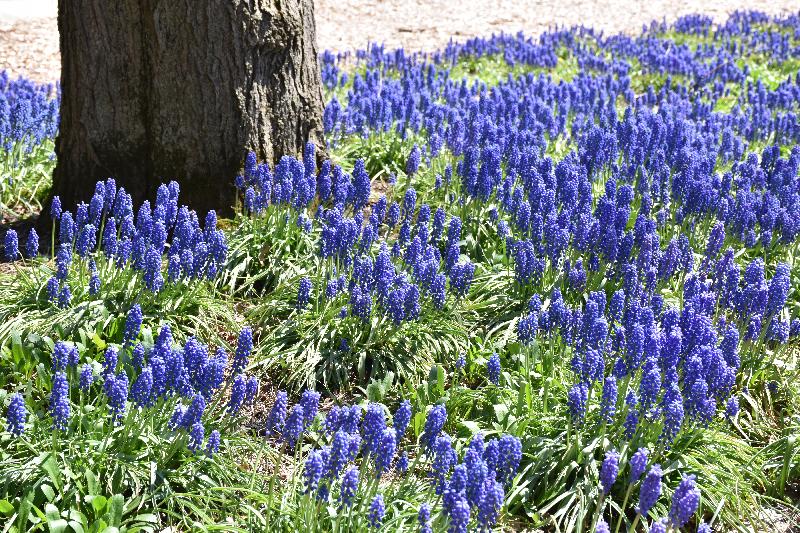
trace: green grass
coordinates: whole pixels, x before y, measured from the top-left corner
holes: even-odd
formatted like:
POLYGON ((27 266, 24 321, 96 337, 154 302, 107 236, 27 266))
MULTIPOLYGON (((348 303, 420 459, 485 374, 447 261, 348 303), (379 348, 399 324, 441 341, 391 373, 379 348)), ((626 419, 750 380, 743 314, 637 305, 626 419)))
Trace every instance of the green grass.
POLYGON ((46 282, 54 273, 51 263, 39 258, 27 265, 15 264, 16 274, 0 276, 0 346, 15 338, 49 335, 65 338, 81 335, 91 337, 95 334, 121 340, 125 317, 133 304, 139 303, 148 321, 147 326, 158 327, 161 322, 171 323, 179 339, 194 334, 210 341, 219 339, 219 333, 236 328, 237 320, 235 310, 222 293, 216 291, 210 282, 169 284, 155 297, 144 290, 140 274, 130 269, 120 270, 103 256, 97 256, 97 264, 104 282, 98 295, 90 295, 88 286, 89 273, 84 264, 73 263, 70 274, 72 295, 71 306, 63 309, 47 299, 46 282))
POLYGON ((459 60, 450 71, 450 77, 455 80, 465 79, 469 85, 476 83, 482 83, 489 87, 493 87, 506 80, 520 76, 533 70, 521 64, 510 66, 500 54, 488 54, 476 57, 470 56, 459 60))
POLYGON ((560 81, 571 82, 580 72, 576 58, 565 47, 561 47, 557 54, 558 58, 556 66, 551 68, 535 67, 521 63, 509 65, 501 54, 489 54, 478 56, 469 56, 459 59, 450 71, 450 78, 454 80, 465 80, 469 86, 474 83, 485 84, 489 89, 503 82, 529 74, 550 76, 555 83, 560 81))

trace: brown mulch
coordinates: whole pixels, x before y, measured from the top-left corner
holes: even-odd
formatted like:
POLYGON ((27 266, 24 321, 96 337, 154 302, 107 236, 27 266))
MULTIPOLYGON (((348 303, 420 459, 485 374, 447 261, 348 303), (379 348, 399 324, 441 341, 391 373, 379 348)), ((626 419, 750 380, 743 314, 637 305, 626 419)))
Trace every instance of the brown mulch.
MULTIPOLYGON (((797 0, 651 0, 646 2, 623 0, 465 0, 456 2, 451 0, 316 0, 316 20, 320 50, 345 51, 364 47, 370 42, 382 42, 389 48, 404 47, 410 50, 430 51, 444 46, 451 38, 460 41, 477 36, 486 36, 495 33, 524 31, 527 35, 535 36, 554 26, 586 25, 610 33, 623 32, 634 33, 653 20, 673 20, 683 14, 702 12, 721 22, 735 9, 752 9, 777 14, 798 10, 797 0)), ((8 69, 13 75, 23 74, 44 83, 59 79, 60 67, 55 6, 50 17, 41 17, 41 10, 33 12, 36 18, 28 18, 24 15, 9 21, 0 20, 0 69, 8 69)))
POLYGON ((4 69, 16 76, 22 74, 35 80, 46 83, 57 81, 60 76, 60 59, 57 27, 55 15, 51 18, 39 18, 28 20, 18 20, 11 23, 0 23, 0 70, 4 69))

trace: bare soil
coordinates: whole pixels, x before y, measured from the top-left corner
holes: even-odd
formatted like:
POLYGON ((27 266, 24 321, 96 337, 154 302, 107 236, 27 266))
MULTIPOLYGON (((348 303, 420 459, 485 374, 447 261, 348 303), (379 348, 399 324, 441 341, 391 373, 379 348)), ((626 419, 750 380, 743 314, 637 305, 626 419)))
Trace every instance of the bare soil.
MULTIPOLYGON (((365 47, 370 42, 383 43, 389 48, 403 47, 409 50, 431 51, 446 45, 450 39, 461 41, 478 36, 487 36, 493 33, 522 31, 533 37, 554 26, 586 25, 608 33, 636 33, 653 19, 671 21, 684 14, 702 12, 721 22, 736 9, 753 9, 775 15, 799 10, 796 0, 651 0, 647 1, 631 0, 450 0, 316 0, 316 17, 320 50, 342 51, 365 47)), ((56 19, 57 9, 55 0, 0 0, 0 70, 5 69, 16 75, 22 74, 42 82, 57 81, 60 75, 60 62, 56 19)))

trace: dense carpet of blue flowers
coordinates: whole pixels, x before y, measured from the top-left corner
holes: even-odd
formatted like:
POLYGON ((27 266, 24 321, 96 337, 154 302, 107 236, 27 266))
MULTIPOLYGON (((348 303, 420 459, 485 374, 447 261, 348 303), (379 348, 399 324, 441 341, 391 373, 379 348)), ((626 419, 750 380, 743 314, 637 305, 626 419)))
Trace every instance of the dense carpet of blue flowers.
MULTIPOLYGON (((441 207, 432 216, 430 206, 421 205, 417 214, 417 192, 411 187, 407 189, 401 203, 388 203, 384 194, 370 208, 369 218, 365 220, 363 210, 370 198, 370 180, 362 161, 357 161, 351 175, 327 160, 317 174, 314 161, 314 147, 309 145, 302 161, 283 157, 272 173, 266 164, 257 164, 254 153, 247 156, 244 174, 237 184, 243 192, 245 211, 257 217, 270 207, 292 209, 297 226, 307 233, 312 231, 313 223, 307 214, 313 203, 316 207, 314 219, 319 225, 319 257, 331 261, 329 275, 324 288, 324 297, 332 301, 343 292, 347 294, 347 313, 368 322, 374 307, 397 324, 418 319, 423 299, 439 310, 444 305, 447 289, 454 295, 464 295, 468 290, 476 267, 469 261, 460 261, 461 222, 457 217, 451 217, 445 229, 446 213, 441 207), (445 249, 444 257, 437 247, 440 243, 445 249)), ((302 309, 308 304, 312 287, 309 278, 301 278, 298 287, 297 306, 302 309)))
POLYGON ((46 140, 54 137, 58 127, 58 112, 59 100, 53 93, 58 90, 50 86, 44 86, 36 84, 24 78, 11 79, 6 71, 1 71, 0 76, 0 142, 5 152, 12 152, 18 143, 22 143, 23 150, 28 151, 41 144, 46 140))
MULTIPOLYGON (((435 54, 412 54, 376 46, 353 54, 322 54, 322 78, 329 98, 323 120, 332 158, 319 166, 311 143, 301 157, 284 156, 273 166, 248 153, 234 184, 239 194, 234 229, 179 205, 177 182, 161 185, 154 203, 138 205, 110 177, 71 212, 52 202, 53 240, 42 244, 35 231, 4 233, 3 256, 23 269, 33 265, 36 304, 60 312, 81 313, 87 302, 103 302, 111 285, 135 287, 107 342, 93 338, 94 353, 72 338, 51 343, 46 403, 37 406, 20 386, 8 397, 6 431, 20 443, 43 421, 56 437, 80 434, 86 401, 102 394, 101 414, 110 431, 136 426, 138 413, 159 420, 162 437, 183 446, 192 461, 224 454, 240 420, 260 444, 256 467, 266 447, 295 466, 291 494, 304 519, 356 529, 397 528, 408 515, 420 531, 489 531, 507 514, 560 528, 629 529, 709 531, 703 472, 689 472, 682 453, 706 431, 735 426, 740 410, 758 403, 748 387, 763 389, 766 370, 800 335, 800 306, 793 294, 800 272, 795 261, 800 234, 800 16, 770 17, 737 12, 719 27, 700 14, 645 28, 639 36, 603 35, 586 28, 556 29, 534 39, 518 34, 453 43, 435 54), (251 325, 240 330, 233 354, 158 322, 166 302, 199 287, 222 299, 246 276, 262 279, 249 287, 245 298, 231 303, 251 325), (398 359, 417 351, 429 366, 409 369, 406 360, 378 364, 395 331, 412 340, 398 359), (457 337, 462 354, 419 342, 416 331, 457 337), (549 423, 559 447, 545 460, 535 446, 549 423), (397 371, 396 391, 381 390, 375 369, 397 371), (265 403, 263 383, 287 384, 265 403), (557 469, 567 471, 558 488, 548 485, 557 469), (483 81, 480 70, 491 66, 501 74, 483 81), (39 257, 48 246, 52 261, 39 257)), ((0 139, 6 151, 34 148, 55 135, 57 98, 52 89, 0 77, 0 139)))
MULTIPOLYGON (((334 96, 325 111, 326 130, 335 138, 391 131, 420 140, 429 168, 444 163, 444 184, 438 175, 431 200, 456 205, 471 218, 487 213, 505 244, 521 294, 534 293, 516 326, 523 345, 559 338, 570 350, 575 383, 567 396, 574 424, 584 423, 592 389, 608 425, 620 416, 630 439, 641 423, 661 427, 659 439, 668 445, 684 425, 707 425, 721 408, 736 415, 735 379, 743 364, 740 351, 760 341, 781 345, 800 332, 800 319, 786 305, 792 279, 787 252, 800 238, 800 192, 797 108, 800 75, 788 77, 770 90, 735 60, 742 47, 780 62, 799 55, 790 35, 798 27, 796 16, 778 21, 787 34, 759 31, 757 24, 769 21, 759 14, 740 14, 714 30, 712 43, 692 48, 657 37, 667 27, 655 25, 638 37, 600 37, 588 30, 547 33, 536 43, 524 37, 499 36, 452 46, 430 58, 374 48, 359 57, 367 69, 351 78, 336 66, 350 58, 323 55, 325 84, 332 90, 349 83, 344 105, 334 96), (448 65, 462 58, 503 52, 506 63, 552 68, 560 47, 566 47, 584 69, 568 84, 540 73, 512 78, 493 88, 448 78, 448 65), (677 77, 638 95, 631 85, 630 70, 634 61, 646 72, 677 77), (547 154, 548 145, 563 138, 570 149, 560 161, 547 154), (716 111, 716 102, 735 91, 739 94, 730 112, 716 111), (603 290, 592 290, 598 278, 603 278, 603 290), (761 152, 749 151, 763 141, 761 152), (597 48, 585 44, 588 35, 597 48)), ((362 209, 371 197, 370 181, 360 160, 350 174, 327 162, 318 174, 304 163, 285 157, 273 173, 250 157, 240 184, 248 211, 257 214, 271 203, 300 208, 297 225, 312 226, 305 213, 313 200, 321 230, 318 252, 352 274, 328 280, 325 298, 349 290, 349 313, 367 320, 375 306, 398 322, 419 318, 420 297, 439 308, 445 303, 447 286, 454 295, 467 293, 476 267, 469 260, 459 263, 462 220, 442 207, 434 209, 409 185, 399 203, 376 198, 365 222, 362 209), (399 275, 393 257, 406 268, 399 275)), ((681 18, 674 30, 707 36, 713 31, 706 17, 681 18)), ((415 143, 404 166, 410 178, 420 171, 420 147, 415 143)), ((306 306, 311 282, 303 277, 298 292, 298 306, 306 306)), ((500 358, 491 358, 489 379, 497 383, 500 358)))

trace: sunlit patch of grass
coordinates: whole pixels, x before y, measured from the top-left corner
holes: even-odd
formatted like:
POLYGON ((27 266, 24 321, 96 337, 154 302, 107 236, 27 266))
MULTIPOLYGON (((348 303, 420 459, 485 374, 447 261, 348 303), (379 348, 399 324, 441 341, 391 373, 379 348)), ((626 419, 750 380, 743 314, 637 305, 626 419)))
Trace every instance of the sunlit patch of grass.
POLYGON ((570 83, 580 72, 576 57, 567 49, 562 47, 557 51, 558 61, 554 68, 535 67, 521 63, 509 64, 501 54, 487 54, 480 56, 468 56, 459 60, 450 71, 450 78, 457 81, 464 79, 470 86, 474 83, 484 84, 488 87, 494 87, 505 81, 530 73, 536 75, 540 74, 549 75, 554 82, 564 81, 570 83))
POLYGON ((737 63, 741 68, 748 67, 749 71, 747 80, 751 85, 760 81, 768 90, 775 90, 778 86, 789 78, 794 78, 800 70, 800 58, 794 57, 781 62, 776 62, 763 56, 748 56, 750 57, 737 59, 737 63))
POLYGON ((714 111, 721 113, 728 113, 738 104, 740 97, 741 85, 729 82, 725 86, 725 91, 726 93, 719 97, 714 103, 714 111))
POLYGON ((23 338, 29 335, 51 335, 57 339, 83 334, 90 340, 95 334, 110 338, 121 339, 125 318, 133 303, 141 304, 146 324, 155 327, 163 321, 169 321, 178 339, 193 335, 209 340, 219 340, 219 332, 236 329, 237 319, 229 301, 208 282, 168 284, 157 294, 145 293, 139 280, 140 273, 135 273, 130 269, 117 269, 113 262, 97 257, 98 268, 104 273, 101 291, 96 295, 90 295, 88 288, 89 275, 83 265, 73 263, 70 276, 72 299, 69 307, 61 308, 47 300, 46 282, 53 273, 52 263, 37 259, 27 266, 18 265, 12 274, 0 276, 0 346, 16 338, 23 338))
POLYGON ((644 68, 636 58, 628 58, 631 68, 629 74, 631 81, 631 89, 637 94, 641 94, 647 92, 651 87, 656 93, 662 89, 669 79, 671 86, 680 85, 684 85, 689 82, 687 77, 679 74, 671 74, 651 72, 644 68))
POLYGON ((405 174, 405 164, 414 145, 418 144, 423 148, 426 144, 423 136, 410 133, 404 137, 394 129, 389 131, 373 133, 366 137, 356 134, 346 136, 336 142, 331 151, 332 161, 348 171, 352 169, 357 159, 363 159, 367 171, 373 180, 389 180, 392 175, 397 176, 405 174))
POLYGON ((539 72, 550 75, 553 81, 557 83, 561 81, 570 82, 581 73, 576 57, 565 48, 561 47, 557 52, 558 60, 556 66, 552 69, 537 68, 533 72, 539 72))
POLYGON ((712 31, 707 34, 687 33, 672 30, 658 34, 657 37, 666 41, 667 41, 676 46, 686 45, 694 52, 701 46, 715 44, 715 37, 712 31))
POLYGON ((482 83, 489 87, 493 87, 506 80, 511 76, 516 77, 532 70, 523 64, 509 65, 501 54, 486 54, 479 56, 468 56, 459 60, 450 70, 450 78, 454 80, 466 80, 468 84, 482 83))

